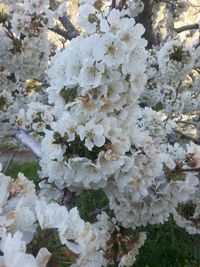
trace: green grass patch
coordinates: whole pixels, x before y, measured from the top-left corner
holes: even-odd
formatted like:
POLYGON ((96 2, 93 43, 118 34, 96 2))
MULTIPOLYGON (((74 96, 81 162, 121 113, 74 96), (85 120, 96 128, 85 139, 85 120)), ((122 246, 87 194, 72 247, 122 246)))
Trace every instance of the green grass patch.
POLYGON ((8 169, 6 172, 6 175, 11 176, 13 178, 17 178, 17 174, 20 172, 21 172, 29 179, 34 181, 38 179, 38 173, 37 173, 39 169, 39 164, 36 162, 32 162, 30 163, 26 163, 22 165, 16 164, 18 163, 13 163, 8 169))
POLYGON ((100 209, 106 207, 108 204, 108 200, 105 194, 102 190, 84 190, 76 199, 76 204, 80 212, 80 216, 85 220, 89 220, 90 222, 94 221, 95 217, 90 214, 96 210, 96 209, 100 209))
POLYGON ((150 225, 144 229, 147 233, 147 239, 144 245, 140 250, 140 252, 134 265, 134 267, 200 267, 200 236, 198 235, 193 236, 188 234, 185 230, 177 226, 171 217, 168 222, 162 225, 150 225))

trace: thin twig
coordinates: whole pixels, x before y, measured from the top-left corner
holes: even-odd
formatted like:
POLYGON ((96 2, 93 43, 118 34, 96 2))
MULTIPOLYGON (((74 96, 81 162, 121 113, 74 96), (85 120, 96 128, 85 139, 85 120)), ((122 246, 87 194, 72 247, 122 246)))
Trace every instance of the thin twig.
POLYGON ((105 212, 109 211, 109 207, 107 204, 106 206, 102 208, 98 208, 93 211, 89 214, 89 217, 97 216, 99 214, 103 212, 105 212))
POLYGON ((7 162, 6 166, 4 167, 3 171, 4 175, 11 164, 13 160, 15 152, 15 150, 14 150, 11 155, 8 161, 7 162))
POLYGON ((48 177, 45 177, 40 179, 36 181, 35 180, 35 185, 39 185, 39 182, 40 184, 43 180, 44 181, 48 180, 48 177))
POLYGON ((179 28, 174 28, 174 30, 176 33, 180 33, 184 31, 191 30, 199 29, 200 27, 198 23, 194 24, 188 25, 186 25, 179 28))

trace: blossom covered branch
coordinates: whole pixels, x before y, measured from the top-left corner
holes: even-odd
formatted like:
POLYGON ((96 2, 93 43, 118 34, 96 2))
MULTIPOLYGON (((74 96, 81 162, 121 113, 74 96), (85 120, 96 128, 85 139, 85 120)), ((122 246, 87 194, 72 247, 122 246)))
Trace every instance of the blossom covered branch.
MULTIPOLYGON (((200 213, 199 184, 200 152, 199 142, 182 143, 178 136, 173 137, 177 124, 183 117, 197 117, 200 106, 199 74, 200 62, 200 52, 192 45, 186 45, 177 34, 149 49, 144 38, 145 27, 136 22, 144 7, 143 1, 137 0, 116 1, 92 0, 81 0, 77 21, 81 31, 77 31, 68 18, 64 1, 54 9, 50 7, 49 1, 23 0, 14 5, 11 1, 7 1, 9 9, 0 13, 0 119, 2 126, 0 134, 1 139, 15 128, 15 138, 34 152, 39 159, 40 168, 38 180, 35 184, 19 172, 16 181, 0 172, 0 249, 1 253, 0 262, 4 266, 14 266, 45 267, 55 253, 44 248, 39 241, 47 235, 51 237, 61 250, 65 248, 65 260, 71 267, 132 266, 135 261, 139 249, 144 243, 147 234, 138 230, 142 225, 165 223, 172 214, 176 223, 192 234, 200 232, 200 213), (76 197, 85 190, 99 190, 104 192, 108 205, 103 209, 94 211, 91 216, 96 216, 96 221, 87 222, 82 219, 76 206, 76 197), (48 39, 49 29, 68 39, 67 45, 61 48, 48 39), (190 218, 185 218, 181 208, 189 203, 194 203, 194 215, 190 218), (59 20, 63 28, 56 26, 55 20, 59 20), (26 251, 35 252, 34 256, 26 251)), ((175 29, 177 33, 198 27, 194 24, 175 29)))

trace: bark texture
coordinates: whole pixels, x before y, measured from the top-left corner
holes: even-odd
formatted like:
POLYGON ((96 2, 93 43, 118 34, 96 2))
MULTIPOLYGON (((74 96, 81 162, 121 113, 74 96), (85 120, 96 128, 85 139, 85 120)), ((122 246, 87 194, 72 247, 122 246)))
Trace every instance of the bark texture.
POLYGON ((153 0, 143 0, 144 5, 144 9, 142 13, 139 14, 136 18, 136 22, 143 24, 146 30, 143 36, 148 42, 148 48, 151 48, 152 46, 157 44, 157 39, 153 29, 152 22, 152 18, 153 0))

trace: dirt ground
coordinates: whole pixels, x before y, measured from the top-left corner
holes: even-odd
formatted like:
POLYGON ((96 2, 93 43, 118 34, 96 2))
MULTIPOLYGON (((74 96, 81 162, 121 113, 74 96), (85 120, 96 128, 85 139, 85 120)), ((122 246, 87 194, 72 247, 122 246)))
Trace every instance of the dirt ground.
POLYGON ((9 150, 5 152, 0 152, 0 161, 3 167, 3 168, 8 164, 10 165, 11 162, 14 162, 21 165, 21 164, 29 162, 33 162, 38 161, 37 157, 31 152, 29 151, 25 151, 9 150))

